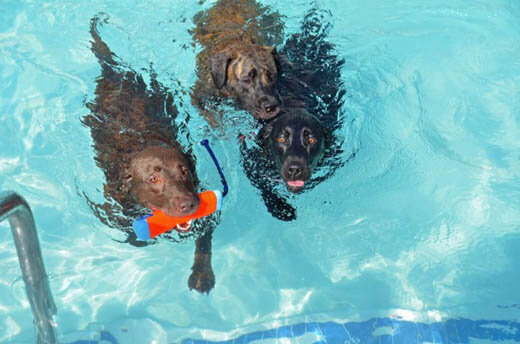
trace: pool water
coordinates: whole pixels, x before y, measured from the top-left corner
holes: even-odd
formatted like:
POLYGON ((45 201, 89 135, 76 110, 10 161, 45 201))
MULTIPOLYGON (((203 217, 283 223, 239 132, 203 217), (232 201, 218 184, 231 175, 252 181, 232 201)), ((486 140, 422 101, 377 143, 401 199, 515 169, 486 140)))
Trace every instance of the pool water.
MULTIPOLYGON (((293 222, 281 222, 270 215, 241 168, 237 134, 231 125, 224 133, 212 133, 196 113, 186 92, 194 84, 196 50, 191 43, 192 18, 198 11, 210 7, 214 1, 57 1, 3 0, 0 9, 0 190, 13 190, 24 196, 32 207, 58 313, 56 317, 61 343, 186 343, 211 341, 313 343, 423 342, 452 343, 519 341, 520 303, 520 139, 520 3, 516 0, 392 1, 370 0, 337 1, 261 1, 284 15, 285 36, 298 32, 303 17, 315 5, 327 13, 332 26, 327 40, 335 44, 337 56, 346 60, 340 75, 347 92, 340 114, 343 124, 336 134, 343 139, 340 161, 349 161, 327 179, 303 194, 289 198, 299 217, 293 222), (90 49, 89 21, 101 11, 111 18, 100 34, 124 62, 148 78, 151 65, 163 84, 179 92, 175 101, 181 111, 178 122, 190 115, 190 133, 195 141, 208 137, 221 162, 230 186, 219 224, 213 236, 213 267, 217 285, 207 296, 187 288, 195 242, 174 243, 165 239, 143 248, 125 244, 122 232, 102 224, 89 208, 85 196, 102 203, 104 175, 95 164, 90 132, 79 120, 89 112, 84 104, 94 98, 95 80, 101 70, 90 49), (338 323, 346 331, 334 332, 338 323)), ((0 343, 32 343, 35 337, 31 314, 7 221, 0 225, 0 343)), ((220 188, 218 176, 204 148, 194 146, 199 177, 209 187, 220 188)))

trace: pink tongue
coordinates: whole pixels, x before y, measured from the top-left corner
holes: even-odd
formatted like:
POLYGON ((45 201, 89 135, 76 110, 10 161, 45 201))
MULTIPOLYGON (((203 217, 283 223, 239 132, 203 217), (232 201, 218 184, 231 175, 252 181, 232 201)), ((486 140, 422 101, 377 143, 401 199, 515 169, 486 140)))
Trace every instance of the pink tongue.
POLYGON ((290 186, 296 187, 300 187, 304 186, 304 181, 300 180, 295 180, 297 181, 289 181, 286 183, 290 186))

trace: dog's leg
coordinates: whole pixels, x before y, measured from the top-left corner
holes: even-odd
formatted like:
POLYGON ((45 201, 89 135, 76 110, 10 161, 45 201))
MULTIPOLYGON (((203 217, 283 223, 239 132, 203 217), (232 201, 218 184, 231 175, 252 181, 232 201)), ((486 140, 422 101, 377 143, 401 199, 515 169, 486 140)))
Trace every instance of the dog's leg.
POLYGON ((275 177, 271 175, 272 167, 268 166, 268 162, 264 157, 261 150, 258 148, 247 148, 245 142, 242 142, 240 148, 242 165, 246 175, 253 186, 260 190, 262 198, 269 212, 276 218, 283 221, 291 221, 296 219, 296 210, 288 203, 286 198, 276 193, 275 189, 278 183, 272 179, 275 177))
POLYGON ((192 273, 189 278, 188 283, 190 290, 195 289, 201 293, 208 293, 215 286, 215 279, 211 264, 211 244, 213 229, 209 230, 202 236, 196 240, 196 244, 194 262, 192 268, 192 273))

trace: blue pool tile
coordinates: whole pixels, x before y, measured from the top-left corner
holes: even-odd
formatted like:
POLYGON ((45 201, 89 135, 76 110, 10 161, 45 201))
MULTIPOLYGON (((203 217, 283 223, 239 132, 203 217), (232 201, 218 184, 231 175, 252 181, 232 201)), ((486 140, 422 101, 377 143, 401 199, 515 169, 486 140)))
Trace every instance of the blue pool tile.
POLYGON ((452 321, 456 324, 457 328, 458 334, 461 340, 461 343, 468 343, 470 335, 470 334, 474 333, 476 328, 476 324, 475 323, 471 321, 467 321, 466 319, 456 319, 452 320, 449 321, 452 321))
POLYGON ((108 341, 111 344, 119 344, 117 340, 110 332, 106 331, 101 331, 100 334, 100 340, 104 341, 108 341))
POLYGON ((390 335, 382 335, 377 337, 378 341, 379 344, 394 344, 394 340, 392 336, 390 335))
POLYGON ((520 341, 520 324, 507 321, 477 321, 476 326, 471 336, 471 337, 476 338, 484 338, 491 339, 497 341, 511 340, 520 341))
POLYGON ((374 321, 375 327, 394 327, 394 323, 393 323, 392 319, 388 318, 375 318, 374 321))
POLYGON ((464 343, 461 338, 459 334, 459 329, 457 323, 458 322, 454 320, 450 320, 445 322, 445 330, 447 338, 447 342, 451 344, 452 343, 464 343))
POLYGON ((187 339, 188 340, 184 340, 183 339, 182 344, 208 344, 209 342, 205 340, 201 340, 187 339))
POLYGON ((291 338, 293 337, 293 333, 290 326, 284 326, 277 329, 277 338, 291 338))
POLYGON ((243 335, 239 337, 232 341, 231 343, 236 344, 245 344, 247 343, 246 340, 247 335, 243 335))
POLYGON ((272 338, 276 338, 276 329, 269 329, 271 330, 267 330, 263 331, 263 338, 265 339, 272 338))
POLYGON ((417 339, 419 343, 426 342, 434 343, 434 342, 430 326, 426 324, 418 323, 416 323, 417 331, 418 336, 417 339))
POLYGON ((394 338, 396 342, 401 343, 399 342, 406 343, 416 343, 418 338, 417 327, 414 323, 406 321, 402 322, 395 321, 393 324, 394 332, 394 338))
POLYGON ((310 322, 312 323, 306 323, 306 332, 309 333, 321 333, 321 331, 318 325, 318 323, 314 322, 310 322))
POLYGON ((295 337, 298 337, 306 333, 306 327, 305 323, 302 323, 294 325, 291 326, 292 330, 293 333, 295 337))
POLYGON ((81 340, 75 341, 69 344, 100 344, 101 340, 103 344, 107 344, 107 342, 110 344, 120 344, 117 340, 110 332, 106 331, 100 331, 100 341, 97 340, 81 340))
MULTIPOLYGON (((258 331, 240 336, 234 340, 230 340, 222 342, 212 342, 201 340, 184 340, 182 344, 228 344, 249 343, 259 339, 296 338, 308 333, 314 333, 321 337, 316 343, 323 344, 349 343, 370 344, 420 344, 427 343, 450 344, 469 344, 474 339, 480 339, 492 342, 514 341, 520 343, 520 323, 505 321, 476 321, 465 319, 453 319, 438 323, 427 324, 383 318, 375 318, 362 322, 352 322, 341 324, 330 322, 318 323, 314 322, 297 324, 263 331, 258 331), (372 335, 379 327, 391 327, 394 333, 390 334, 372 335)), ((78 341, 71 344, 101 344, 97 341, 78 341)), ((107 335, 106 339, 112 344, 116 339, 107 335)))
POLYGON ((322 334, 328 342, 333 343, 342 343, 349 338, 343 326, 339 324, 331 322, 327 322, 325 323, 320 323, 318 324, 322 334))
POLYGON ((477 322, 477 326, 475 327, 474 331, 471 335, 471 337, 476 338, 489 338, 495 340, 500 339, 504 339, 499 336, 498 337, 494 334, 492 329, 483 326, 485 326, 489 324, 485 322, 477 322))
POLYGON ((444 326, 442 323, 432 323, 430 327, 431 329, 433 341, 435 343, 448 343, 448 342, 444 326))
POLYGON ((395 326, 393 321, 391 320, 393 319, 385 318, 376 318, 373 324, 374 328, 372 329, 372 333, 378 329, 385 328, 385 329, 389 329, 390 333, 385 332, 381 333, 376 336, 374 336, 374 340, 379 343, 382 344, 393 344, 394 342, 393 335, 395 330, 395 326))
POLYGON ((362 323, 358 322, 345 323, 344 326, 348 330, 350 334, 352 339, 360 342, 358 343, 376 343, 375 339, 372 335, 374 328, 375 320, 373 319, 362 323))
POLYGON ((258 340, 263 338, 263 333, 262 331, 258 331, 256 332, 252 332, 254 333, 247 334, 246 339, 246 343, 252 342, 253 341, 258 340))

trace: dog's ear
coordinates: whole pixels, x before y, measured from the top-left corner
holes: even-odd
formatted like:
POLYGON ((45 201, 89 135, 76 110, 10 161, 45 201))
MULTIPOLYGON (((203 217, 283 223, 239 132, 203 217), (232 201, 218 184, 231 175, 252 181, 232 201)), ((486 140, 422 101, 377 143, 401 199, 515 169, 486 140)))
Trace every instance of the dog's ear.
POLYGON ((259 140, 262 144, 265 143, 271 134, 273 127, 272 123, 266 123, 259 131, 257 136, 259 140))
POLYGON ((122 169, 120 177, 120 183, 119 190, 124 193, 128 193, 130 191, 133 177, 129 167, 128 169, 128 167, 122 169))
POLYGON ((276 66, 278 73, 280 73, 284 70, 293 68, 293 65, 289 60, 286 55, 279 53, 275 47, 269 47, 271 53, 276 64, 276 66))
POLYGON ((282 68, 279 54, 278 53, 276 48, 274 47, 270 47, 271 46, 267 47, 267 49, 271 54, 274 60, 276 67, 278 73, 281 73, 282 68))
POLYGON ((217 89, 221 89, 225 85, 227 77, 227 70, 231 57, 227 51, 222 51, 212 56, 210 62, 211 66, 211 75, 215 85, 217 89))

